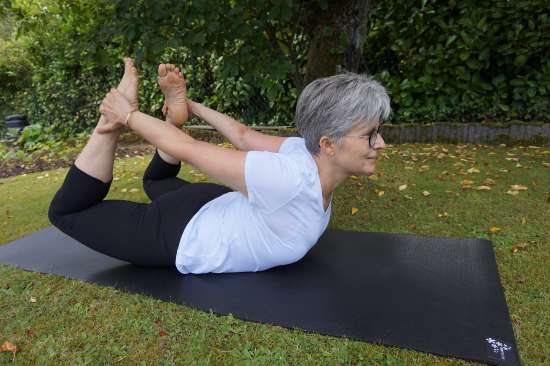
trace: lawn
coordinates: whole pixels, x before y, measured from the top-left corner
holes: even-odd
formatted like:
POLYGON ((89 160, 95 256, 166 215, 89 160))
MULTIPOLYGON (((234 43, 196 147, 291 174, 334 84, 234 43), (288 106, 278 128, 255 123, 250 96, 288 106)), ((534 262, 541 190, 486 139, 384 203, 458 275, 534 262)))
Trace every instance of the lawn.
MULTIPOLYGON (((382 155, 376 175, 369 177, 352 177, 335 191, 330 229, 408 233, 418 235, 486 238, 492 242, 522 361, 526 365, 541 365, 550 363, 549 279, 550 257, 550 148, 467 145, 404 144, 389 146, 382 155)), ((0 345, 7 340, 19 348, 18 353, 0 352, 0 364, 29 365, 119 365, 293 364, 298 365, 338 364, 343 365, 471 365, 475 363, 336 337, 325 336, 263 324, 242 321, 231 316, 220 316, 134 294, 51 275, 38 274, 0 265, 0 345)), ((50 225, 47 216, 49 202, 63 181, 67 168, 52 170, 0 179, 0 245, 50 225)), ((107 198, 148 202, 141 185, 141 176, 151 157, 147 155, 116 160, 113 186, 107 198)), ((184 164, 180 176, 193 182, 212 181, 184 164)))

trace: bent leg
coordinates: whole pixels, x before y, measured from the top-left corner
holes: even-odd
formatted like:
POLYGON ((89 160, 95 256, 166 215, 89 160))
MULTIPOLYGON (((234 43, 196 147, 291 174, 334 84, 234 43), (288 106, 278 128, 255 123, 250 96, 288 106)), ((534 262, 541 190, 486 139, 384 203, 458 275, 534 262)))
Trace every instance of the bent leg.
POLYGON ((85 173, 74 164, 70 169, 62 186, 56 194, 50 206, 48 214, 50 221, 63 232, 92 249, 115 258, 139 265, 152 266, 174 266, 177 247, 169 247, 165 241, 160 222, 161 216, 158 206, 119 200, 112 200, 102 201, 109 189, 111 182, 106 183, 85 173))
POLYGON ((174 191, 190 183, 182 179, 176 177, 180 170, 181 166, 181 161, 174 165, 162 159, 157 149, 145 172, 143 178, 143 184, 144 190, 152 202, 157 199, 157 198, 166 193, 174 191))

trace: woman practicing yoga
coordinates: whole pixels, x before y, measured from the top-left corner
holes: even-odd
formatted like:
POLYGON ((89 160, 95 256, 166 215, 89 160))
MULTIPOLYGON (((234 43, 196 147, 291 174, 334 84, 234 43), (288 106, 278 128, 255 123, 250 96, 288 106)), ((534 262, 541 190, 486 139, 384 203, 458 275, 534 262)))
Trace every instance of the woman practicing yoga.
POLYGON ((168 64, 159 65, 159 85, 165 96, 165 123, 138 110, 138 73, 131 60, 126 57, 124 75, 118 87, 107 94, 100 107, 101 117, 88 142, 73 164, 49 208, 49 219, 59 229, 88 247, 104 254, 139 265, 150 266, 176 266, 181 273, 235 272, 260 271, 298 261, 315 245, 329 223, 333 191, 352 174, 368 175, 373 173, 379 152, 385 145, 379 130, 382 121, 388 118, 390 111, 389 97, 381 85, 367 76, 349 73, 318 79, 309 84, 300 95, 296 108, 295 121, 300 137, 277 137, 261 134, 224 115, 186 98, 186 83, 178 68, 168 64), (143 176, 144 190, 152 202, 147 204, 120 200, 104 200, 110 188, 118 136, 125 127, 131 129, 158 148, 143 176), (196 140, 179 129, 187 120, 190 113, 210 123, 238 149, 225 149, 209 143, 196 140), (191 183, 177 178, 182 160, 225 185, 206 183, 191 183))

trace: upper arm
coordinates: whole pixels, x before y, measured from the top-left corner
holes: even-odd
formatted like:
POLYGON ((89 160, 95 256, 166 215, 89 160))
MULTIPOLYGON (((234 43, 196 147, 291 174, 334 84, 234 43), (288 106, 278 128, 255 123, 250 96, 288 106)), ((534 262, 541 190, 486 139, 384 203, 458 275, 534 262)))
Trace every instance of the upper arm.
POLYGON ((288 137, 271 136, 254 130, 250 128, 245 128, 243 132, 242 139, 242 150, 249 151, 262 151, 279 152, 280 147, 284 141, 288 137))
POLYGON ((233 149, 222 148, 211 143, 195 140, 194 142, 182 145, 185 150, 183 152, 184 160, 196 168, 212 178, 221 182, 231 188, 242 193, 248 198, 245 180, 245 168, 246 152, 233 149))

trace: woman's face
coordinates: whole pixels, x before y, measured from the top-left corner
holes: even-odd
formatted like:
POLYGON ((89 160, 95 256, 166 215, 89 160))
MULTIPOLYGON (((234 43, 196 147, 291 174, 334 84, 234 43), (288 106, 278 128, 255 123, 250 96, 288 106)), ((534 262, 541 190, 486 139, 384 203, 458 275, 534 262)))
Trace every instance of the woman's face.
POLYGON ((374 173, 380 150, 386 147, 384 140, 381 134, 377 134, 379 124, 372 126, 361 125, 350 130, 344 137, 341 144, 335 154, 335 160, 336 164, 346 170, 349 174, 370 175, 374 173), (376 140, 374 135, 371 140, 374 146, 369 146, 369 139, 372 134, 376 134, 376 140))

